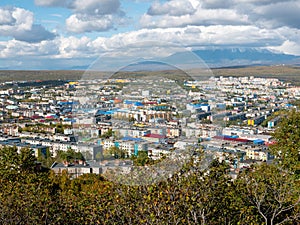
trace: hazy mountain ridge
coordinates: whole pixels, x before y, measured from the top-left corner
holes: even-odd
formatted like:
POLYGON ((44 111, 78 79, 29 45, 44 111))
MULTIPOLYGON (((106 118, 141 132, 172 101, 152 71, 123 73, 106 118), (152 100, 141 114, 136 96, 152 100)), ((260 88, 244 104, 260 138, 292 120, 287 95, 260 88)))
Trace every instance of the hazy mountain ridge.
MULTIPOLYGON (((243 66, 258 65, 275 65, 282 64, 295 65, 300 64, 300 56, 290 55, 281 53, 277 53, 264 49, 249 48, 245 49, 235 48, 229 48, 225 49, 217 49, 195 50, 191 52, 193 54, 209 66, 214 68, 221 67, 243 66)), ((191 53, 183 52, 179 52, 167 57, 169 61, 174 61, 179 60, 182 58, 186 58, 187 55, 191 53)))

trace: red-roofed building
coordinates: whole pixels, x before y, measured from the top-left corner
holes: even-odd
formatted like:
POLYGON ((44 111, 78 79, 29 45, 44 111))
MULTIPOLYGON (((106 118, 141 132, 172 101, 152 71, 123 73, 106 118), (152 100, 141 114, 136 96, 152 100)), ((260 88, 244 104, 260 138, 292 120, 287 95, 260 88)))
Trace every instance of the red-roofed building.
POLYGON ((37 115, 33 115, 31 118, 31 119, 35 119, 33 120, 44 118, 41 116, 37 115))
POLYGON ((142 139, 143 139, 150 142, 159 143, 163 143, 165 141, 166 137, 167 136, 156 134, 147 134, 143 136, 142 139))

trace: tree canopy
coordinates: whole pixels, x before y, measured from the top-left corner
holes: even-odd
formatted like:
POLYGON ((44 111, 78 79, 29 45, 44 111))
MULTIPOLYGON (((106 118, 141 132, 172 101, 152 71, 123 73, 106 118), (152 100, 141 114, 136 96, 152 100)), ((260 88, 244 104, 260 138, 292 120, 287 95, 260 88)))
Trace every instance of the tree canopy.
POLYGON ((300 120, 300 112, 296 112, 295 110, 292 110, 282 119, 280 125, 276 130, 274 134, 274 138, 276 139, 276 144, 271 147, 271 150, 280 166, 294 173, 300 178, 300 120))

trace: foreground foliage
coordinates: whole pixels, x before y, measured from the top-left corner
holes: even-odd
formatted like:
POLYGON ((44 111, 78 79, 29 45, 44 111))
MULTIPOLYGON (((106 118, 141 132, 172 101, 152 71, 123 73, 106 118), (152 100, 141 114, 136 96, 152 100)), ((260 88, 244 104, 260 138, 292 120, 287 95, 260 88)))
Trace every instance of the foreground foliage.
MULTIPOLYGON (((167 180, 147 186, 127 186, 107 181, 103 177, 91 174, 82 176, 76 179, 70 179, 68 174, 55 175, 52 171, 41 171, 36 166, 35 159, 27 148, 20 151, 15 148, 0 148, 0 224, 300 224, 300 186, 297 171, 299 167, 299 158, 294 159, 298 145, 298 126, 291 125, 290 130, 286 129, 283 134, 297 140, 294 145, 288 145, 291 151, 282 142, 280 138, 280 130, 277 131, 278 143, 273 149, 275 155, 284 154, 284 160, 279 160, 273 164, 263 164, 254 166, 240 173, 237 179, 233 180, 228 174, 229 168, 225 162, 213 161, 207 170, 201 171, 193 159, 176 174, 167 180)), ((291 114, 283 121, 284 125, 291 120, 298 122, 298 118, 291 114)))
POLYGON ((228 174, 228 167, 226 163, 214 161, 207 172, 198 170, 194 163, 187 165, 177 174, 165 181, 148 186, 127 186, 110 182, 97 175, 84 175, 76 179, 71 180, 66 172, 58 176, 49 171, 36 171, 35 162, 29 151, 24 149, 20 154, 14 148, 3 148, 0 152, 1 161, 0 184, 1 191, 0 198, 0 224, 7 224, 281 224, 294 224, 299 222, 299 186, 293 176, 280 170, 274 165, 263 165, 254 167, 250 170, 244 172, 234 182, 228 174))

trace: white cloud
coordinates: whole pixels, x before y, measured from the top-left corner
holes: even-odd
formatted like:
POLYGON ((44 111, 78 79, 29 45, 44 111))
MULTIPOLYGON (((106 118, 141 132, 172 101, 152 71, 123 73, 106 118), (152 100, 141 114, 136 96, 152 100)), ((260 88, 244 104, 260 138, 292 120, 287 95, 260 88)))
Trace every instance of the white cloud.
MULTIPOLYGON (((285 2, 294 1, 296 0, 233 0, 236 4, 240 4, 249 3, 257 5, 265 5, 272 4, 280 2, 285 2)), ((206 0, 209 1, 211 0, 206 0)))
POLYGON ((221 0, 203 0, 201 1, 202 5, 200 5, 204 8, 216 9, 221 8, 227 8, 231 7, 234 3, 234 0, 225 0, 227 1, 221 0))
POLYGON ((249 24, 248 17, 247 15, 242 15, 238 13, 234 10, 228 9, 202 9, 200 6, 194 14, 190 14, 181 16, 172 16, 168 15, 158 16, 153 16, 146 14, 143 15, 140 20, 140 25, 143 27, 152 28, 156 28, 160 27, 164 28, 173 27, 183 27, 191 25, 234 25, 249 24))
POLYGON ((96 31, 106 31, 112 28, 113 28, 114 23, 113 22, 113 17, 110 15, 106 15, 99 17, 95 17, 78 14, 74 14, 67 18, 66 23, 67 30, 74 33, 80 33, 96 31))
POLYGON ((54 7, 59 6, 64 7, 68 7, 72 1, 70 0, 36 0, 34 1, 36 5, 41 6, 50 6, 54 7))
POLYGON ((103 15, 111 14, 115 13, 119 10, 120 6, 120 1, 118 0, 35 0, 35 4, 39 6, 50 7, 63 7, 71 9, 75 12, 78 13, 92 14, 103 15))
POLYGON ((205 8, 215 9, 222 8, 230 8, 243 7, 246 9, 250 6, 256 6, 269 5, 277 3, 284 3, 296 1, 298 0, 225 0, 227 1, 221 0, 202 0, 198 2, 200 2, 202 7, 205 8))
POLYGON ((74 0, 52 0, 48 1, 44 0, 35 0, 35 4, 48 7, 54 7, 59 6, 67 8, 71 10, 74 13, 66 19, 66 28, 69 32, 74 33, 96 32, 100 32, 107 31, 114 28, 118 24, 122 24, 126 15, 120 8, 121 4, 119 0, 74 0))
MULTIPOLYGON (((85 55, 83 50, 78 50, 76 54, 76 46, 71 47, 63 44, 64 42, 61 38, 57 38, 53 40, 48 40, 42 41, 38 43, 30 43, 14 40, 4 41, 0 41, 0 69, 26 69, 30 70, 35 69, 69 69, 73 67, 76 68, 80 68, 85 65, 88 65, 93 61, 85 55), (77 57, 72 57, 72 55, 76 55, 77 57), (65 49, 62 48, 64 45, 65 49)), ((71 38, 66 42, 72 43, 75 45, 74 41, 79 41, 71 38)))
POLYGON ((20 8, 0 8, 0 36, 6 36, 15 38, 17 40, 28 42, 38 42, 43 40, 52 39, 56 36, 47 30, 41 25, 34 24, 34 18, 33 13, 27 10, 20 8))
POLYGON ((4 35, 8 34, 12 34, 15 30, 19 31, 30 30, 33 24, 33 13, 27 10, 20 8, 1 8, 1 14, 7 18, 6 22, 4 18, 1 19, 2 22, 0 26, 0 34, 4 35))
POLYGON ((0 57, 3 58, 17 58, 21 56, 23 57, 25 56, 36 55, 34 56, 38 55, 37 48, 38 45, 24 42, 15 40, 10 40, 8 41, 4 41, 0 42, 0 49, 1 49, 0 53, 0 57))
POLYGON ((172 0, 166 2, 162 4, 158 2, 153 3, 146 13, 141 16, 140 22, 140 26, 146 28, 154 28, 185 27, 191 25, 241 25, 250 24, 250 22, 247 13, 242 12, 234 7, 232 7, 234 4, 233 0, 226 1, 226 2, 218 0, 206 0, 202 1, 190 0, 172 0))
POLYGON ((86 58, 96 56, 91 53, 95 50, 91 48, 92 44, 91 39, 87 37, 83 37, 79 38, 72 36, 67 37, 58 37, 53 40, 48 40, 42 41, 38 43, 31 43, 20 41, 14 40, 4 41, 0 42, 0 58, 4 59, 7 58, 18 58, 26 56, 36 57, 40 59, 42 58, 53 59, 59 59, 82 58, 86 58))
POLYGON ((16 18, 13 17, 11 11, 7 9, 3 8, 0 8, 0 26, 6 25, 10 25, 15 23, 16 22, 16 18))
POLYGON ((193 14, 196 10, 190 2, 191 1, 185 0, 173 0, 166 2, 163 5, 158 2, 153 3, 149 9, 148 10, 147 14, 150 15, 163 15, 180 16, 188 14, 193 14))
POLYGON ((87 14, 92 15, 90 14, 99 15, 106 15, 113 14, 118 12, 120 7, 120 3, 119 0, 83 0, 85 1, 79 0, 75 0, 73 4, 72 3, 72 7, 76 13, 87 14))
POLYGON ((281 27, 274 30, 274 32, 278 33, 281 37, 283 41, 281 44, 274 46, 276 45, 273 45, 269 46, 269 50, 270 49, 287 54, 297 55, 300 56, 300 38, 299 40, 300 33, 299 29, 294 28, 290 28, 286 26, 285 27, 281 27))
POLYGON ((72 36, 68 37, 62 37, 58 39, 56 43, 57 43, 59 50, 59 54, 55 55, 54 58, 82 58, 95 56, 92 54, 93 50, 92 48, 91 50, 91 42, 92 42, 90 38, 84 36, 84 37, 79 38, 72 36))
POLYGON ((228 25, 251 24, 267 28, 271 28, 285 26, 300 28, 299 16, 300 6, 300 0, 230 0, 226 1, 218 0, 203 0, 199 1, 193 0, 185 0, 179 1, 175 0, 171 0, 164 3, 155 2, 148 10, 148 13, 143 15, 140 21, 141 27, 182 27, 190 25, 228 25), (188 4, 192 5, 194 11, 189 12, 189 7, 184 7, 183 4, 188 4))
POLYGON ((114 28, 116 23, 117 24, 122 20, 121 18, 125 17, 125 13, 120 10, 120 4, 119 0, 86 0, 84 1, 80 0, 76 0, 69 6, 75 14, 71 15, 70 17, 66 19, 66 27, 68 31, 73 33, 96 32, 100 32, 107 31, 114 28))
POLYGON ((295 41, 286 40, 283 44, 279 46, 269 47, 269 49, 274 50, 278 52, 284 53, 287 54, 295 55, 300 56, 300 43, 294 42, 295 41))

